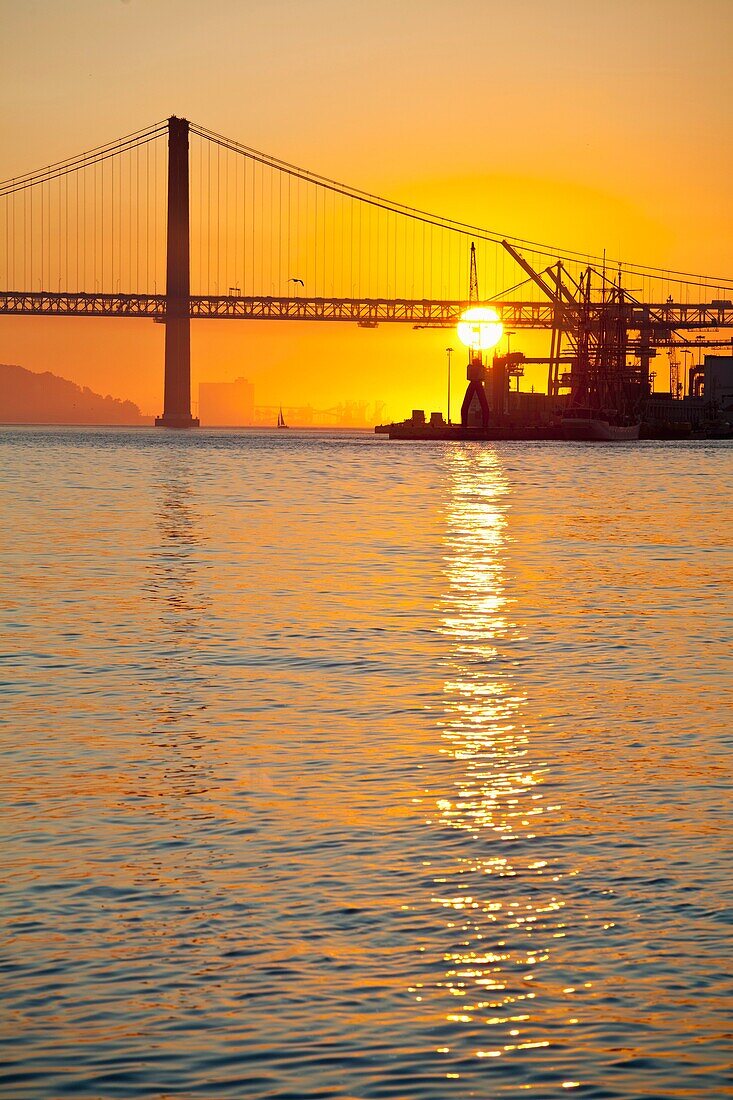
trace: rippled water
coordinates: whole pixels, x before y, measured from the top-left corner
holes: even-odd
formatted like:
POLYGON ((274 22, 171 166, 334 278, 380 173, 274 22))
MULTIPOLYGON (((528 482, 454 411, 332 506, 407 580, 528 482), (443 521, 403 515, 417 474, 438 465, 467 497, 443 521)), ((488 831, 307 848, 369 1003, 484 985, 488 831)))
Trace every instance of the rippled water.
POLYGON ((463 1098, 583 1096, 653 1098, 733 1095, 730 1031, 731 507, 733 448, 725 443, 666 445, 402 445, 369 436, 14 429, 0 433, 4 540, 0 556, 3 611, 3 898, 1 1091, 11 1097, 463 1098))

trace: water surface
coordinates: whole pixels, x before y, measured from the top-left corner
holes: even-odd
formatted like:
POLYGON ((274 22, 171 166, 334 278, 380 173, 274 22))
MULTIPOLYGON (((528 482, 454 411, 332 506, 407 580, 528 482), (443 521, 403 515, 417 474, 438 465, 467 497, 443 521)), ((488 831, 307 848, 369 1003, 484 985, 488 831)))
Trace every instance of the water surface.
POLYGON ((2 608, 3 910, 1 1094, 22 1097, 213 1097, 437 1100, 504 1097, 660 1098, 733 1095, 730 1032, 730 703, 732 447, 728 444, 400 444, 364 435, 8 429, 0 433, 4 538, 0 558, 2 608))

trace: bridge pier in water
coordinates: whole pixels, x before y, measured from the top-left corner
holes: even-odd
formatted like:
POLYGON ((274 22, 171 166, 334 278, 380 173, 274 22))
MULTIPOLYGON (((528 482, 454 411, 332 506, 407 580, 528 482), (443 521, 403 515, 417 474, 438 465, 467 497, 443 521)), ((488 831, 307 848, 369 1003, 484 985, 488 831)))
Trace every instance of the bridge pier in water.
POLYGON ((190 428, 199 426, 199 420, 191 416, 190 375, 190 229, 189 206, 189 121, 172 116, 168 121, 168 197, 167 220, 167 274, 166 297, 164 407, 162 416, 155 419, 156 426, 172 428, 190 428))

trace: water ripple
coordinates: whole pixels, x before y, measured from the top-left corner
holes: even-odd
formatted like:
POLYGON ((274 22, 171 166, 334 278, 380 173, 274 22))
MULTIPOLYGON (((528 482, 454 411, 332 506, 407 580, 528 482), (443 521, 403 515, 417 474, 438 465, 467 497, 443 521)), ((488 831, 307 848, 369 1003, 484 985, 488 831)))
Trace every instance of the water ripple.
POLYGON ((733 449, 727 444, 401 446, 365 436, 17 429, 0 432, 6 537, 0 556, 3 798, 0 1093, 9 1097, 211 1097, 433 1100, 506 1097, 670 1098, 732 1095, 730 1008, 729 708, 730 566, 728 505, 733 491, 733 449))

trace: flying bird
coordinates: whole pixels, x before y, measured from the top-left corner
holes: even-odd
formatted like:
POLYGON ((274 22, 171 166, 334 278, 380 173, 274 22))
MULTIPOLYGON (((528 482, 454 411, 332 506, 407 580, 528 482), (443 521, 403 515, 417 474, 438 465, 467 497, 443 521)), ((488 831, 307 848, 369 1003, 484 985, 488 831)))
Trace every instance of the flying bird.
POLYGON ((287 281, 291 281, 304 287, 304 283, 303 279, 295 277, 292 277, 287 281))

